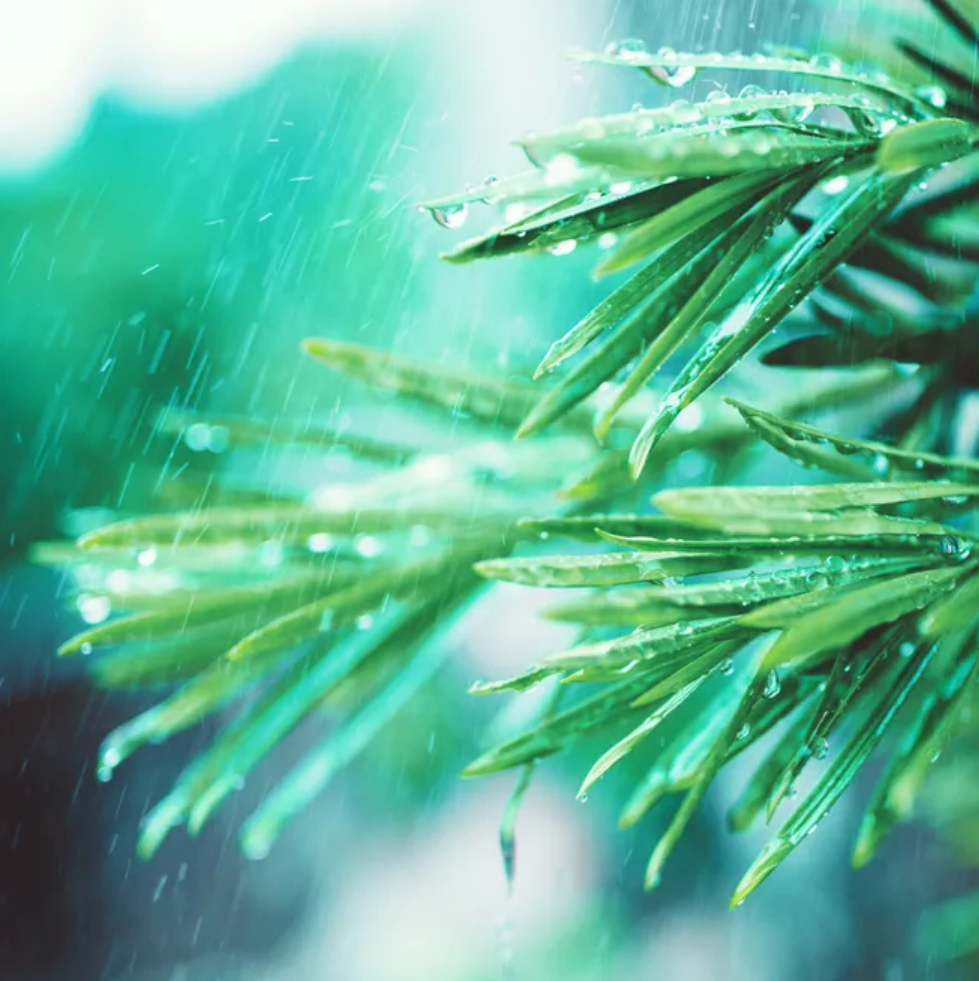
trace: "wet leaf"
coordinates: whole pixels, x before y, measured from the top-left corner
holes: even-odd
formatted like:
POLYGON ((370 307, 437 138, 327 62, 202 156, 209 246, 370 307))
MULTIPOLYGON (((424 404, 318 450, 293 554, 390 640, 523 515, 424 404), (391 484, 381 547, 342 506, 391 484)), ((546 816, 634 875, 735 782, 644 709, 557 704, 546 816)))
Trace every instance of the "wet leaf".
POLYGON ((740 905, 755 888, 813 831, 843 793, 880 742, 894 718, 919 680, 930 662, 932 650, 924 650, 907 660, 891 684, 877 694, 865 719, 836 757, 815 788, 798 807, 742 878, 732 898, 732 906, 740 905))
POLYGON ((707 390, 758 343, 853 250, 900 201, 921 175, 917 172, 897 177, 869 176, 828 206, 811 228, 774 264, 769 273, 756 287, 723 321, 682 370, 657 411, 647 422, 633 446, 630 461, 634 474, 641 471, 651 450, 682 410, 707 390))

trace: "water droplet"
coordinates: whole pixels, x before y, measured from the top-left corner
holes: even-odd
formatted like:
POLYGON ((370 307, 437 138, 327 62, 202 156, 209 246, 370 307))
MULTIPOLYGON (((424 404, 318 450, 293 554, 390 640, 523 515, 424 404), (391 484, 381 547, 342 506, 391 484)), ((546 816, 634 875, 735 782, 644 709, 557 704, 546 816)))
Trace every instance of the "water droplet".
POLYGON ((915 90, 915 95, 920 99, 935 108, 940 109, 944 109, 947 103, 947 93, 941 87, 934 85, 926 85, 920 87, 915 90))
POLYGON ((838 175, 828 180, 821 185, 822 192, 830 196, 835 196, 840 194, 848 188, 849 184, 849 178, 844 175, 838 175))
POLYGON ((810 65, 814 68, 829 72, 837 76, 843 72, 843 63, 839 58, 831 54, 820 54, 810 58, 810 65))
POLYGON ((556 256, 561 256, 568 255, 576 249, 577 245, 577 241, 573 239, 568 239, 547 247, 546 251, 550 254, 556 256))
POLYGON ((83 621, 91 625, 102 623, 110 616, 112 608, 110 599, 105 596, 98 596, 87 594, 81 594, 77 600, 77 609, 83 621))
POLYGON ((942 536, 940 547, 941 554, 948 555, 960 555, 966 550, 966 546, 962 539, 955 536, 942 536))
POLYGON ((283 564, 285 556, 284 548, 281 542, 273 540, 269 540, 261 544, 256 551, 256 557, 259 564, 267 568, 275 568, 283 564))
POLYGON ((137 561, 138 565, 145 568, 153 565, 156 561, 158 554, 156 548, 151 547, 140 551, 137 555, 137 561))
POLYGON ((323 532, 311 534, 307 540, 307 547, 310 552, 317 553, 323 553, 329 550, 332 546, 334 541, 332 536, 323 532))
POLYGON ((646 70, 649 76, 654 80, 669 87, 678 88, 692 81, 697 71, 696 66, 668 63, 677 61, 678 55, 672 48, 662 47, 657 51, 657 56, 668 64, 647 66, 646 70))
POLYGON ((772 699, 776 697, 780 694, 782 688, 780 679, 777 671, 773 669, 768 672, 765 682, 762 694, 765 699, 772 699))
POLYGON ((626 62, 640 60, 649 54, 649 49, 645 42, 638 38, 627 38, 620 41, 609 43, 604 50, 604 55, 626 62))
POLYGON ((825 559, 824 565, 827 570, 832 573, 837 573, 843 571, 846 566, 845 560, 841 556, 831 555, 825 559))
POLYGON ((545 173, 544 177, 545 183, 549 186, 559 186, 575 179, 579 174, 581 169, 577 160, 569 154, 557 154, 545 163, 544 168, 545 173))
POLYGON ((221 453, 226 452, 230 445, 230 433, 227 427, 220 425, 210 426, 207 448, 214 453, 221 453))
POLYGON ((597 241, 597 245, 600 250, 604 251, 614 247, 618 240, 618 236, 612 232, 606 232, 599 237, 597 241))
POLYGON ((916 645, 912 642, 906 641, 900 644, 898 650, 900 657, 905 658, 910 658, 914 653, 916 649, 916 645))
POLYGON ((429 544, 431 540, 431 531, 425 525, 413 525, 409 532, 409 544, 413 547, 423 547, 429 544))
POLYGON ((366 558, 374 558, 382 554, 385 550, 385 545, 383 541, 375 536, 364 534, 360 534, 354 540, 354 548, 360 555, 366 558))
POLYGON ((736 740, 744 740, 751 734, 751 728, 748 723, 744 723, 737 731, 735 736, 736 740))
POLYGON ((823 572, 813 571, 808 574, 805 579, 805 583, 809 589, 814 591, 824 589, 829 586, 829 579, 823 572))
POLYGON ((718 669, 719 673, 724 676, 732 676, 734 672, 734 663, 732 659, 726 659, 719 664, 718 669))
POLYGON ((428 209, 434 220, 439 226, 452 230, 460 228, 464 225, 468 216, 468 203, 463 203, 448 205, 428 209))
POLYGON ((79 651, 82 656, 86 656, 91 655, 93 649, 93 645, 89 642, 85 642, 80 646, 79 651))
POLYGON ((884 454, 879 453, 875 455, 872 465, 872 467, 875 473, 880 476, 886 476, 890 469, 890 461, 884 454))
POLYGON ((198 452, 204 451, 208 448, 210 440, 210 427, 203 423, 196 423, 188 427, 184 435, 184 441, 186 445, 191 451, 198 452))
POLYGON ((829 753, 829 742, 825 737, 821 736, 816 738, 812 751, 815 759, 820 760, 825 760, 829 753))
POLYGON ((356 618, 356 626, 358 630, 366 630, 373 626, 374 622, 374 617, 369 614, 362 614, 356 618))

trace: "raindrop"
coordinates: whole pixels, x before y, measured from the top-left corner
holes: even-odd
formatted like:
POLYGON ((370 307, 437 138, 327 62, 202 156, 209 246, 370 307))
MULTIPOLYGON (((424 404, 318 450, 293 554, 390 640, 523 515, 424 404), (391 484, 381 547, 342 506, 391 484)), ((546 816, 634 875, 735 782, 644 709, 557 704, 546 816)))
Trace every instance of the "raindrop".
POLYGON ((413 525, 409 532, 409 544, 413 547, 419 548, 428 545, 431 540, 431 532, 425 525, 413 525))
POLYGON ((915 95, 920 99, 926 102, 933 107, 939 109, 944 109, 947 103, 947 94, 941 87, 933 85, 927 85, 915 89, 915 95))
POLYGON ((468 216, 468 204, 464 202, 456 204, 434 207, 427 209, 439 226, 452 230, 462 228, 468 216))
POLYGON ((198 452, 204 451, 209 447, 210 441, 210 427, 203 423, 195 423, 188 428, 184 435, 184 441, 186 445, 191 451, 198 452))
POLYGON ((726 659, 718 665, 718 670, 721 675, 731 677, 734 672, 734 663, 732 659, 726 659))
POLYGON ((333 543, 333 539, 331 535, 321 532, 310 535, 307 541, 307 547, 310 552, 317 553, 322 553, 328 551, 333 543))
POLYGON ((109 598, 104 596, 96 596, 88 594, 82 594, 77 601, 78 612, 85 623, 92 625, 102 623, 111 615, 111 602, 109 598))
POLYGON ((748 723, 744 723, 737 731, 735 738, 740 741, 747 738, 751 732, 751 728, 748 723))
POLYGON ((780 679, 776 670, 772 669, 767 674, 762 694, 765 699, 772 699, 776 697, 780 694, 782 688, 780 679))
POLYGON ((846 565, 845 561, 841 556, 831 555, 825 559, 824 565, 827 570, 832 573, 838 573, 844 570, 846 565))
POLYGON ((828 180, 822 184, 821 188, 824 193, 830 196, 835 196, 840 194, 848 188, 849 184, 849 178, 844 175, 839 175, 828 180))
POLYGON ((641 60, 650 53, 648 47, 640 38, 627 38, 620 41, 608 44, 604 51, 605 55, 625 62, 641 60))
POLYGON ((613 247, 618 242, 618 236, 612 232, 608 232, 601 235, 597 240, 597 247, 601 250, 607 250, 613 247))
POLYGON ((839 58, 831 54, 821 54, 815 56, 810 59, 810 65, 814 68, 829 72, 835 75, 840 75, 843 71, 843 63, 839 58))
POLYGON ((872 467, 875 473, 880 476, 885 476, 889 472, 890 466, 890 462, 884 454, 879 453, 875 455, 872 465, 872 467))
POLYGON ((577 246, 577 241, 573 239, 567 239, 547 248, 548 253, 555 256, 563 256, 569 254, 575 250, 577 246))
POLYGON ((815 740, 813 748, 813 756, 818 760, 825 760, 829 753, 829 745, 828 741, 825 737, 821 736, 815 740))
POLYGON ((829 580, 826 575, 821 572, 814 571, 809 573, 805 579, 806 585, 813 591, 824 589, 829 586, 829 580))
POLYGON ((384 542, 375 536, 363 534, 357 536, 354 540, 354 548, 360 555, 366 558, 374 558, 380 555, 384 552, 385 548, 384 542))
POLYGON ((916 649, 916 645, 912 642, 906 641, 900 644, 898 650, 900 657, 905 658, 910 658, 914 653, 916 649))
POLYGON ((357 617, 356 622, 356 626, 358 630, 367 630, 374 625, 374 617, 369 614, 364 614, 357 617))
POLYGON ((139 552, 137 556, 137 561, 138 565, 145 568, 153 565, 156 561, 158 554, 156 548, 150 547, 139 552))

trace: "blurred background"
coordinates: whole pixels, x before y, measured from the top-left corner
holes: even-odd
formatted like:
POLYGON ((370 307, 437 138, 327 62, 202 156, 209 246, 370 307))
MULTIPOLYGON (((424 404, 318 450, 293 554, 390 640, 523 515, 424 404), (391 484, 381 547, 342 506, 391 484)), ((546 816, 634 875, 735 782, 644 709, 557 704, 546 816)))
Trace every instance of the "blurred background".
POLYGON ((61 604, 62 580, 23 559, 30 543, 73 531, 64 517, 74 508, 134 509, 149 497, 152 416, 160 405, 299 419, 338 408, 339 383, 300 358, 299 339, 318 333, 481 369, 525 367, 602 295, 587 277, 589 257, 577 255, 452 268, 436 258, 456 237, 416 210, 415 203, 525 166, 510 141, 521 132, 665 98, 638 79, 567 63, 561 51, 634 36, 682 50, 754 50, 763 42, 874 51, 918 5, 807 0, 468 0, 30 0, 8 0, 0 11, 0 855, 0 978, 5 980, 338 981, 655 978, 784 981, 952 977, 951 967, 922 960, 907 941, 921 906, 956 889, 956 872, 927 828, 900 829, 875 863, 857 876, 847 866, 856 803, 845 800, 815 838, 743 908, 729 914, 726 897, 767 834, 727 835, 722 817, 750 762, 728 768, 653 896, 639 888, 655 829, 614 830, 615 788, 574 803, 583 757, 541 768, 519 817, 517 882, 509 901, 496 840, 511 777, 463 784, 455 775, 475 749, 486 714, 465 704, 464 687, 474 676, 499 676, 568 638, 536 620, 528 592, 498 588, 456 634, 452 669, 283 839, 268 861, 250 864, 235 850, 235 807, 226 808, 197 841, 171 840, 149 865, 133 858, 137 824, 207 733, 197 733, 140 756, 109 786, 95 783, 92 763, 100 738, 142 702, 95 692, 76 665, 55 662, 54 650, 81 622, 61 604))

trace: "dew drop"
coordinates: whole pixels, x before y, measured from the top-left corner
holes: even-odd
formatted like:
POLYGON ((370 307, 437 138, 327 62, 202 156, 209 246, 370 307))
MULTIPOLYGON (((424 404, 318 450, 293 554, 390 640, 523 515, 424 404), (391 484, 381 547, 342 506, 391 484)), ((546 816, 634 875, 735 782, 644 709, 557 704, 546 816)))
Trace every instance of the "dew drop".
POLYGON ((947 93, 941 87, 933 85, 920 86, 915 91, 915 95, 921 100, 938 109, 944 109, 947 103, 947 93))
POLYGON ((428 209, 436 223, 443 228, 454 230, 462 227, 465 223, 468 216, 468 203, 463 203, 448 205, 428 209))
POLYGON ((810 65, 814 68, 829 72, 835 75, 840 75, 843 71, 843 63, 839 58, 831 54, 820 54, 810 58, 810 65))
POLYGON ((839 175, 828 180, 821 185, 822 192, 830 196, 835 196, 844 192, 849 187, 849 178, 844 175, 839 175))
POLYGON ((609 57, 615 58, 620 61, 627 62, 641 60, 649 54, 649 49, 645 42, 638 38, 627 38, 622 40, 608 44, 604 50, 604 54, 609 57))
POLYGON ((384 552, 385 548, 384 542, 375 536, 366 534, 360 534, 354 540, 354 548, 360 555, 366 558, 374 558, 380 555, 384 552))
POLYGON ((845 561, 841 556, 833 555, 825 559, 824 565, 827 570, 832 573, 838 573, 844 570, 846 565, 845 561))
POLYGON ((573 239, 568 239, 546 248, 548 253, 555 256, 561 256, 568 255, 576 249, 577 245, 577 241, 573 239))
POLYGON ((88 624, 93 625, 101 623, 111 615, 111 602, 108 597, 83 594, 77 599, 77 609, 83 621, 88 624))
POLYGON ((775 669, 768 671, 765 682, 762 694, 765 699, 773 699, 780 694, 782 687, 780 677, 775 669))

